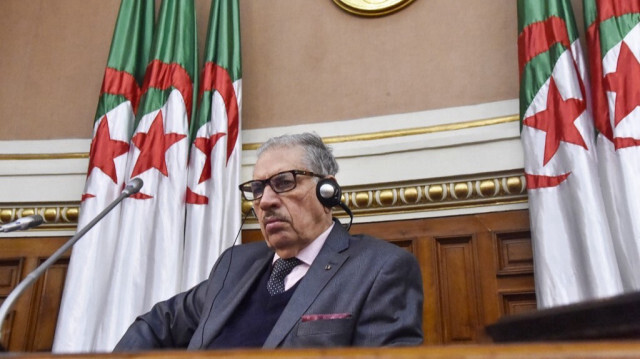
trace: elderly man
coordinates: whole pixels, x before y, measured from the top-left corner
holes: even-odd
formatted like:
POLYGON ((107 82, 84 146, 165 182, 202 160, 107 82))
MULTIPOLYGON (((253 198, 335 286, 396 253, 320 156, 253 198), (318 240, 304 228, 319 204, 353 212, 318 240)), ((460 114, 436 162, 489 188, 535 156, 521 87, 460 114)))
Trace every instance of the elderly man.
POLYGON ((149 312, 137 318, 116 346, 117 351, 169 348, 207 349, 224 348, 248 348, 417 345, 423 342, 422 323, 423 292, 420 271, 415 257, 394 245, 368 236, 351 236, 338 221, 332 218, 331 204, 317 190, 319 180, 334 185, 338 166, 331 152, 317 135, 305 133, 272 138, 259 149, 252 180, 240 185, 243 196, 252 202, 265 241, 236 246, 227 250, 216 263, 208 279, 188 291, 155 305, 149 312))

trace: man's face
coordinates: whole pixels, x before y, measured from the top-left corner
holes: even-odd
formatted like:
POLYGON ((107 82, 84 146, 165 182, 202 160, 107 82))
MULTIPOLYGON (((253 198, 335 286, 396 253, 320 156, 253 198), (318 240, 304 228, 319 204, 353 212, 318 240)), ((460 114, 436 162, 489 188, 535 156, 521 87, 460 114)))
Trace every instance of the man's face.
MULTIPOLYGON (((331 224, 330 210, 324 207, 316 197, 314 176, 296 175, 296 187, 290 191, 276 194, 271 187, 266 185, 262 197, 253 203, 254 209, 259 221, 262 233, 268 245, 276 251, 280 257, 287 258, 296 256, 298 252, 309 244, 331 224)), ((282 148, 276 147, 263 152, 258 159, 254 168, 253 179, 266 179, 280 172, 291 170, 310 170, 303 165, 303 147, 297 146, 296 147, 282 148)))

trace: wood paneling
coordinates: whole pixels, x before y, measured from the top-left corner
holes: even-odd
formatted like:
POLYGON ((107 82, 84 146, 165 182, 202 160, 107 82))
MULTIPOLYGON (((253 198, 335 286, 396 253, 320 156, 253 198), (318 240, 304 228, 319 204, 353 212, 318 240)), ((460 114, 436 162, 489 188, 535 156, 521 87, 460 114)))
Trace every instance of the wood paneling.
POLYGON ((438 288, 437 293, 440 298, 440 317, 442 322, 444 343, 457 343, 474 342, 477 336, 475 330, 480 322, 476 302, 478 298, 476 291, 478 287, 476 276, 476 261, 474 252, 473 235, 463 237, 441 238, 435 238, 438 276, 438 288))
POLYGON ((537 308, 535 293, 534 292, 526 293, 522 292, 510 293, 506 293, 504 292, 500 294, 503 305, 503 315, 515 315, 535 311, 537 308))
MULTIPOLYGON (((30 287, 18 298, 3 325, 3 346, 11 351, 46 352, 51 351, 57 318, 68 265, 69 256, 68 252, 51 267, 30 287)), ((0 243, 0 298, 3 302, 16 285, 45 260, 67 240, 67 238, 1 238, 0 243)))
MULTIPOLYGON (((9 259, 4 259, 0 260, 0 304, 4 302, 5 298, 9 295, 11 291, 18 283, 21 277, 21 271, 23 262, 22 258, 11 258, 9 259)), ((1 345, 6 348, 11 338, 15 315, 15 309, 11 309, 8 313, 1 327, 3 339, 1 345)))
MULTIPOLYGON (((36 292, 30 309, 29 330, 27 337, 27 347, 32 351, 51 351, 53 343, 53 335, 39 335, 39 333, 55 333, 57 318, 57 314, 60 308, 62 293, 69 261, 65 258, 59 260, 46 271, 41 279, 36 292)), ((45 258, 40 261, 44 262, 45 258)))
POLYGON ((496 254, 498 257, 498 275, 533 274, 533 255, 529 230, 510 233, 500 233, 496 234, 497 248, 496 254))

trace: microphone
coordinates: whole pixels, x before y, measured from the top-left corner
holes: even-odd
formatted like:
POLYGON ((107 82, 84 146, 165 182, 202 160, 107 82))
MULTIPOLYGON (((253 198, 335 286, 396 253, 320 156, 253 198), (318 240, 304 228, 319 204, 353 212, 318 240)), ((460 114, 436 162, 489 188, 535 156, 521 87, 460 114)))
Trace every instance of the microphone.
POLYGON ((127 196, 134 194, 139 192, 143 185, 143 183, 142 179, 136 177, 129 182, 123 190, 123 193, 127 193, 127 196))
POLYGON ((20 218, 10 223, 0 226, 0 232, 10 232, 18 230, 26 230, 30 228, 33 228, 43 223, 43 217, 37 214, 20 218))
MULTIPOLYGON (((0 323, 4 323, 4 320, 9 310, 21 294, 41 275, 53 264, 72 246, 113 209, 117 205, 126 198, 138 192, 143 187, 143 181, 138 178, 133 178, 127 185, 118 197, 112 202, 89 223, 66 242, 44 262, 24 278, 10 293, 6 298, 0 307, 0 323)), ((0 331, 0 344, 2 341, 2 331, 0 331)))

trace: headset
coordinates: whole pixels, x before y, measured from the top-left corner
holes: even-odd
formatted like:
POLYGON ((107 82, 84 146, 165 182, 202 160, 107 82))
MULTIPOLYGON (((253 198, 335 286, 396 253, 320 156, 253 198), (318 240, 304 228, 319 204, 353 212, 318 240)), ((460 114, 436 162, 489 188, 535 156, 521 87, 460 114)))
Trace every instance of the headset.
POLYGON ((342 193, 341 188, 335 179, 331 178, 324 178, 319 180, 316 187, 316 194, 318 199, 322 205, 328 208, 339 206, 349 215, 350 221, 346 228, 347 232, 349 230, 353 221, 353 215, 351 211, 341 200, 342 193))

